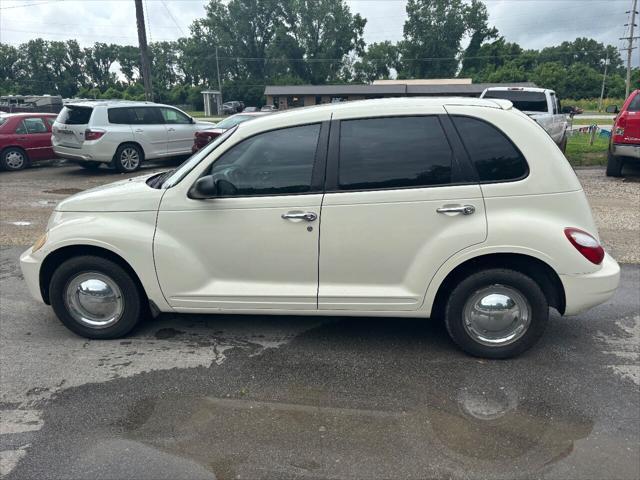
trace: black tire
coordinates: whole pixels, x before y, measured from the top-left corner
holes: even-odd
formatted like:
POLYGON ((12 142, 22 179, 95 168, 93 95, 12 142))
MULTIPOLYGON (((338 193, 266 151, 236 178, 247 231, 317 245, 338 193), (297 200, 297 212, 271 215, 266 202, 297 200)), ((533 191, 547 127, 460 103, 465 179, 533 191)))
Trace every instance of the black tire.
POLYGON ((479 271, 464 278, 453 290, 450 295, 446 306, 445 321, 448 332, 455 343, 464 351, 474 356, 497 359, 508 358, 521 354, 536 343, 544 331, 549 318, 549 308, 547 300, 539 285, 529 277, 517 271, 506 269, 489 269, 479 271), (498 346, 488 346, 473 338, 465 326, 464 309, 467 302, 475 293, 484 288, 498 285, 514 290, 527 300, 531 320, 523 335, 511 343, 498 346))
POLYGON ((144 152, 138 145, 131 143, 126 143, 119 146, 113 160, 113 165, 117 171, 125 173, 133 172, 139 169, 141 164, 144 159, 144 152), (133 151, 137 156, 137 162, 133 165, 128 161, 131 157, 133 151))
POLYGON ((608 152, 606 172, 606 175, 610 177, 622 177, 622 170, 624 162, 623 157, 613 155, 610 150, 608 152))
POLYGON ((53 310, 65 326, 78 335, 93 339, 110 339, 122 337, 129 333, 137 324, 140 320, 143 312, 141 292, 133 278, 119 265, 107 259, 96 256, 78 256, 70 259, 62 263, 55 271, 50 282, 50 299, 53 310), (69 310, 65 298, 66 291, 70 281, 79 275, 88 272, 96 272, 108 277, 116 284, 122 293, 123 307, 120 317, 114 324, 101 328, 96 328, 88 326, 75 319, 69 310))
POLYGON ((101 163, 95 162, 79 162, 78 165, 87 170, 94 171, 99 169, 101 165, 101 163))
POLYGON ((30 161, 28 155, 23 149, 16 147, 9 147, 2 151, 0 158, 0 169, 8 171, 18 171, 28 167, 30 165, 30 161))

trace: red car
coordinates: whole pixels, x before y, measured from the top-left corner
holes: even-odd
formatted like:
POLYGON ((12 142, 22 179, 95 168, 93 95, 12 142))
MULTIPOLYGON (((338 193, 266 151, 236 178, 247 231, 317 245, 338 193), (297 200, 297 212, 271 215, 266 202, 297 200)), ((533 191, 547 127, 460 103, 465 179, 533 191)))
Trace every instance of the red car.
POLYGON ((618 110, 617 106, 610 106, 605 110, 609 113, 617 113, 612 130, 608 153, 608 160, 606 172, 607 176, 618 177, 622 175, 622 169, 625 163, 630 162, 640 162, 640 88, 631 93, 625 102, 621 110, 618 110))
POLYGON ((266 115, 270 112, 244 112, 238 114, 232 115, 226 118, 211 128, 205 130, 197 131, 194 136, 194 144, 192 147, 192 153, 196 152, 202 148, 225 131, 243 122, 260 116, 266 115))
POLYGON ((24 169, 33 161, 55 158, 51 141, 51 129, 57 115, 45 113, 13 113, 0 115, 0 169, 12 171, 24 169))

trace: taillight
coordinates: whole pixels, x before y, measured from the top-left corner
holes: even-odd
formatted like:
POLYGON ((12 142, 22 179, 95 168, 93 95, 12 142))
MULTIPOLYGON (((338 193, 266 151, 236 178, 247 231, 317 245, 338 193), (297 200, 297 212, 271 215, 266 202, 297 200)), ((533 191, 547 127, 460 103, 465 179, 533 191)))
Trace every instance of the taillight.
POLYGON ((567 238, 570 242, 586 259, 595 264, 600 264, 604 258, 605 253, 603 248, 598 241, 598 240, 588 233, 577 228, 565 228, 564 232, 567 238))
POLYGON ((96 140, 102 137, 105 133, 105 131, 97 130, 86 129, 84 137, 85 137, 85 140, 96 140))
POLYGON ((623 139, 614 137, 624 137, 624 135, 626 124, 626 112, 622 112, 616 120, 614 126, 613 131, 614 141, 620 141, 623 139))

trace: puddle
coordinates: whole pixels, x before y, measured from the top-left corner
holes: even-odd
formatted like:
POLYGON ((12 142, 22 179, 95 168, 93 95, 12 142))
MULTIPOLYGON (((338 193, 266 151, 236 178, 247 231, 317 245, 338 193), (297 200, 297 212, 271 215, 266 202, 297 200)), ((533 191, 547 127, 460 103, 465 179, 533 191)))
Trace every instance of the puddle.
POLYGON ((82 189, 74 188, 60 188, 58 189, 46 190, 42 193, 69 195, 75 194, 83 191, 82 189))

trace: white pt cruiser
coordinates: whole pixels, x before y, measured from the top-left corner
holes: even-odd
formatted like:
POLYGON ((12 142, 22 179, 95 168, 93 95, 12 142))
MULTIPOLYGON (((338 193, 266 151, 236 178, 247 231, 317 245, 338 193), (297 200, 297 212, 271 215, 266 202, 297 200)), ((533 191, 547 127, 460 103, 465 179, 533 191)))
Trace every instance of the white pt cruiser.
POLYGON ((619 265, 603 250, 583 189, 562 153, 541 127, 503 100, 440 98, 370 100, 305 108, 251 120, 225 133, 174 171, 122 181, 80 193, 59 203, 44 234, 20 259, 30 293, 51 306, 62 322, 75 333, 90 338, 114 338, 128 334, 145 314, 158 312, 381 316, 443 319, 454 342, 469 354, 500 359, 519 354, 534 344, 544 331, 551 307, 565 315, 575 315, 611 298, 619 282, 619 265))

